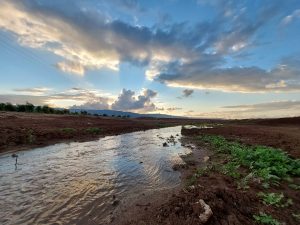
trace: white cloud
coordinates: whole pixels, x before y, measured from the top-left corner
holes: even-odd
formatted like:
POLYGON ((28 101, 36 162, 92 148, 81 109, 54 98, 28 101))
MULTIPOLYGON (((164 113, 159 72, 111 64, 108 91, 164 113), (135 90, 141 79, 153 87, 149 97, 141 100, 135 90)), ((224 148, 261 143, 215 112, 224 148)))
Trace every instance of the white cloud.
POLYGON ((288 100, 286 101, 282 101, 272 102, 244 105, 239 105, 227 106, 221 107, 219 111, 210 112, 206 113, 193 113, 192 116, 211 118, 224 118, 233 119, 256 118, 266 118, 287 117, 300 116, 300 101, 294 101, 288 100))
POLYGON ((83 76, 85 72, 85 68, 79 63, 75 62, 60 62, 56 64, 56 67, 60 69, 60 70, 64 72, 76 74, 82 76, 83 76))
POLYGON ((115 110, 132 110, 142 112, 156 111, 156 107, 155 104, 151 101, 157 94, 157 92, 155 92, 149 89, 144 90, 140 95, 136 96, 134 91, 123 89, 118 98, 112 103, 111 108, 115 110))
POLYGON ((298 10, 293 11, 293 13, 287 16, 282 19, 281 24, 283 26, 285 26, 293 22, 295 19, 300 18, 300 9, 296 9, 298 10))

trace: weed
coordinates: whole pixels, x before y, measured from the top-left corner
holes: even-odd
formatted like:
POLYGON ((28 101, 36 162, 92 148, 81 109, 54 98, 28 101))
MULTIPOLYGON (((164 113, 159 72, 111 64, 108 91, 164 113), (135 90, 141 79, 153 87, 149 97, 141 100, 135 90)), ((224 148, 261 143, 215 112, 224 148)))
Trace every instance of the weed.
POLYGON ((282 201, 284 197, 285 196, 281 193, 282 194, 274 193, 265 193, 262 192, 258 193, 258 196, 262 198, 263 203, 267 205, 273 205, 280 206, 280 204, 282 201))
POLYGON ((289 184, 289 187, 295 190, 300 190, 300 185, 294 184, 289 184))
POLYGON ((187 181, 186 187, 187 186, 195 185, 197 180, 197 177, 194 173, 194 175, 190 177, 187 181))
POLYGON ((259 195, 258 196, 262 198, 262 202, 266 205, 273 205, 277 207, 287 207, 293 204, 293 203, 292 199, 288 198, 284 203, 284 197, 283 193, 265 193, 261 192, 257 194, 259 195))
POLYGON ((253 216, 255 221, 256 222, 260 224, 275 225, 280 225, 281 223, 275 219, 270 215, 263 213, 258 214, 260 215, 255 215, 253 216))
POLYGON ((278 185, 281 179, 289 180, 291 176, 300 176, 300 160, 291 158, 284 152, 280 150, 269 147, 263 146, 249 146, 236 142, 226 140, 224 137, 213 135, 206 135, 198 137, 203 141, 209 143, 218 152, 228 154, 231 158, 229 163, 225 164, 223 168, 225 173, 236 178, 240 177, 239 176, 237 171, 240 166, 247 168, 256 176, 263 180, 263 187, 269 187, 269 183, 274 185, 278 185))
POLYGON ((300 221, 300 213, 296 214, 297 213, 292 213, 292 215, 296 220, 300 221))
POLYGON ((73 133, 77 130, 73 128, 62 128, 61 130, 62 132, 70 134, 71 133, 73 133))
POLYGON ((238 189, 248 189, 250 188, 248 184, 249 180, 253 178, 254 174, 253 173, 249 173, 248 175, 243 178, 239 181, 238 182, 238 189))
POLYGON ((27 139, 28 143, 32 144, 33 143, 34 143, 36 139, 34 135, 33 136, 33 131, 31 130, 29 130, 27 134, 27 139))
POLYGON ((240 166, 241 165, 236 162, 230 162, 226 164, 222 167, 222 172, 227 175, 237 179, 238 177, 239 179, 241 175, 238 171, 238 169, 240 166))
POLYGON ((102 130, 101 128, 93 127, 91 128, 87 128, 86 131, 91 134, 100 134, 102 130))

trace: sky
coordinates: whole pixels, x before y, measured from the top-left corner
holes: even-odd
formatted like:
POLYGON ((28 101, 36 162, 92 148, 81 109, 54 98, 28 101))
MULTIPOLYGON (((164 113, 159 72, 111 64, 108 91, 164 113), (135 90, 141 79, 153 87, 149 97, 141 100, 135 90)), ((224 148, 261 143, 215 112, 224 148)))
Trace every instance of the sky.
POLYGON ((146 113, 156 113, 205 118, 254 118, 300 116, 300 0, 294 0, 172 0, 4 0, 0 0, 0 102, 10 102, 14 104, 32 103, 36 105, 48 105, 55 107, 93 109, 107 109, 146 113))

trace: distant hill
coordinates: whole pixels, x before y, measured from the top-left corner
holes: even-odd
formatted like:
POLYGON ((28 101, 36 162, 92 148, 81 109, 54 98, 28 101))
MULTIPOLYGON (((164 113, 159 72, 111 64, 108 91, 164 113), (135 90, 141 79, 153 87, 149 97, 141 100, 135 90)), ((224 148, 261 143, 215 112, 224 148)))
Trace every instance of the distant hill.
POLYGON ((113 116, 117 117, 119 116, 123 117, 124 116, 128 116, 131 118, 139 118, 143 117, 150 118, 184 118, 182 117, 169 115, 163 114, 143 114, 128 112, 112 110, 102 110, 84 109, 70 109, 70 113, 71 111, 72 113, 85 111, 90 114, 104 115, 105 114, 108 116, 113 116))

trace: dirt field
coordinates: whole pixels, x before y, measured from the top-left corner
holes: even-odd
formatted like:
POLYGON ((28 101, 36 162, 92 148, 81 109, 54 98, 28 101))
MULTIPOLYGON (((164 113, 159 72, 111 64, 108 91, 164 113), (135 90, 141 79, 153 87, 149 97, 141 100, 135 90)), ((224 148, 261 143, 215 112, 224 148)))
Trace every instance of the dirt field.
MULTIPOLYGON (((187 225, 202 224, 199 219, 199 215, 203 213, 203 207, 198 206, 201 198, 211 209, 213 214, 205 224, 212 225, 242 225, 259 224, 254 219, 254 215, 258 215, 262 212, 273 217, 264 219, 269 222, 260 224, 278 224, 295 225, 300 224, 300 177, 293 177, 293 181, 283 180, 277 185, 272 185, 267 189, 262 186, 259 179, 253 178, 248 184, 249 188, 240 188, 242 178, 236 179, 222 173, 217 169, 228 163, 227 156, 218 154, 212 147, 197 138, 202 135, 221 135, 228 140, 249 145, 261 145, 279 148, 288 153, 291 158, 296 159, 300 158, 300 117, 268 120, 224 121, 223 125, 208 129, 191 129, 182 131, 187 143, 193 144, 193 154, 185 159, 187 167, 182 169, 183 184, 181 188, 165 194, 159 195, 155 199, 155 204, 148 204, 147 200, 142 200, 141 204, 137 205, 139 210, 131 208, 128 213, 116 219, 113 224, 141 224, 187 225), (260 192, 284 194, 284 202, 291 198, 291 203, 286 206, 277 206, 264 204, 258 194, 260 192), (191 179, 198 169, 205 167, 215 168, 200 175, 191 184, 191 179), (209 160, 204 163, 204 157, 209 156, 209 160), (291 183, 297 188, 290 188, 291 183), (272 219, 276 219, 275 223, 272 219)), ((22 149, 67 141, 87 140, 107 135, 111 135, 134 131, 184 124, 197 124, 214 121, 196 120, 164 119, 128 119, 85 116, 52 115, 17 113, 0 113, 0 152, 11 150, 22 149)), ((242 174, 247 170, 242 167, 242 174)))
POLYGON ((47 114, 27 113, 0 112, 0 153, 3 152, 13 150, 20 150, 49 145, 60 142, 77 141, 85 141, 95 139, 103 136, 120 134, 130 132, 164 127, 192 123, 200 120, 165 119, 151 119, 147 118, 143 119, 139 119, 103 117, 88 116, 68 115, 57 115, 47 114))

